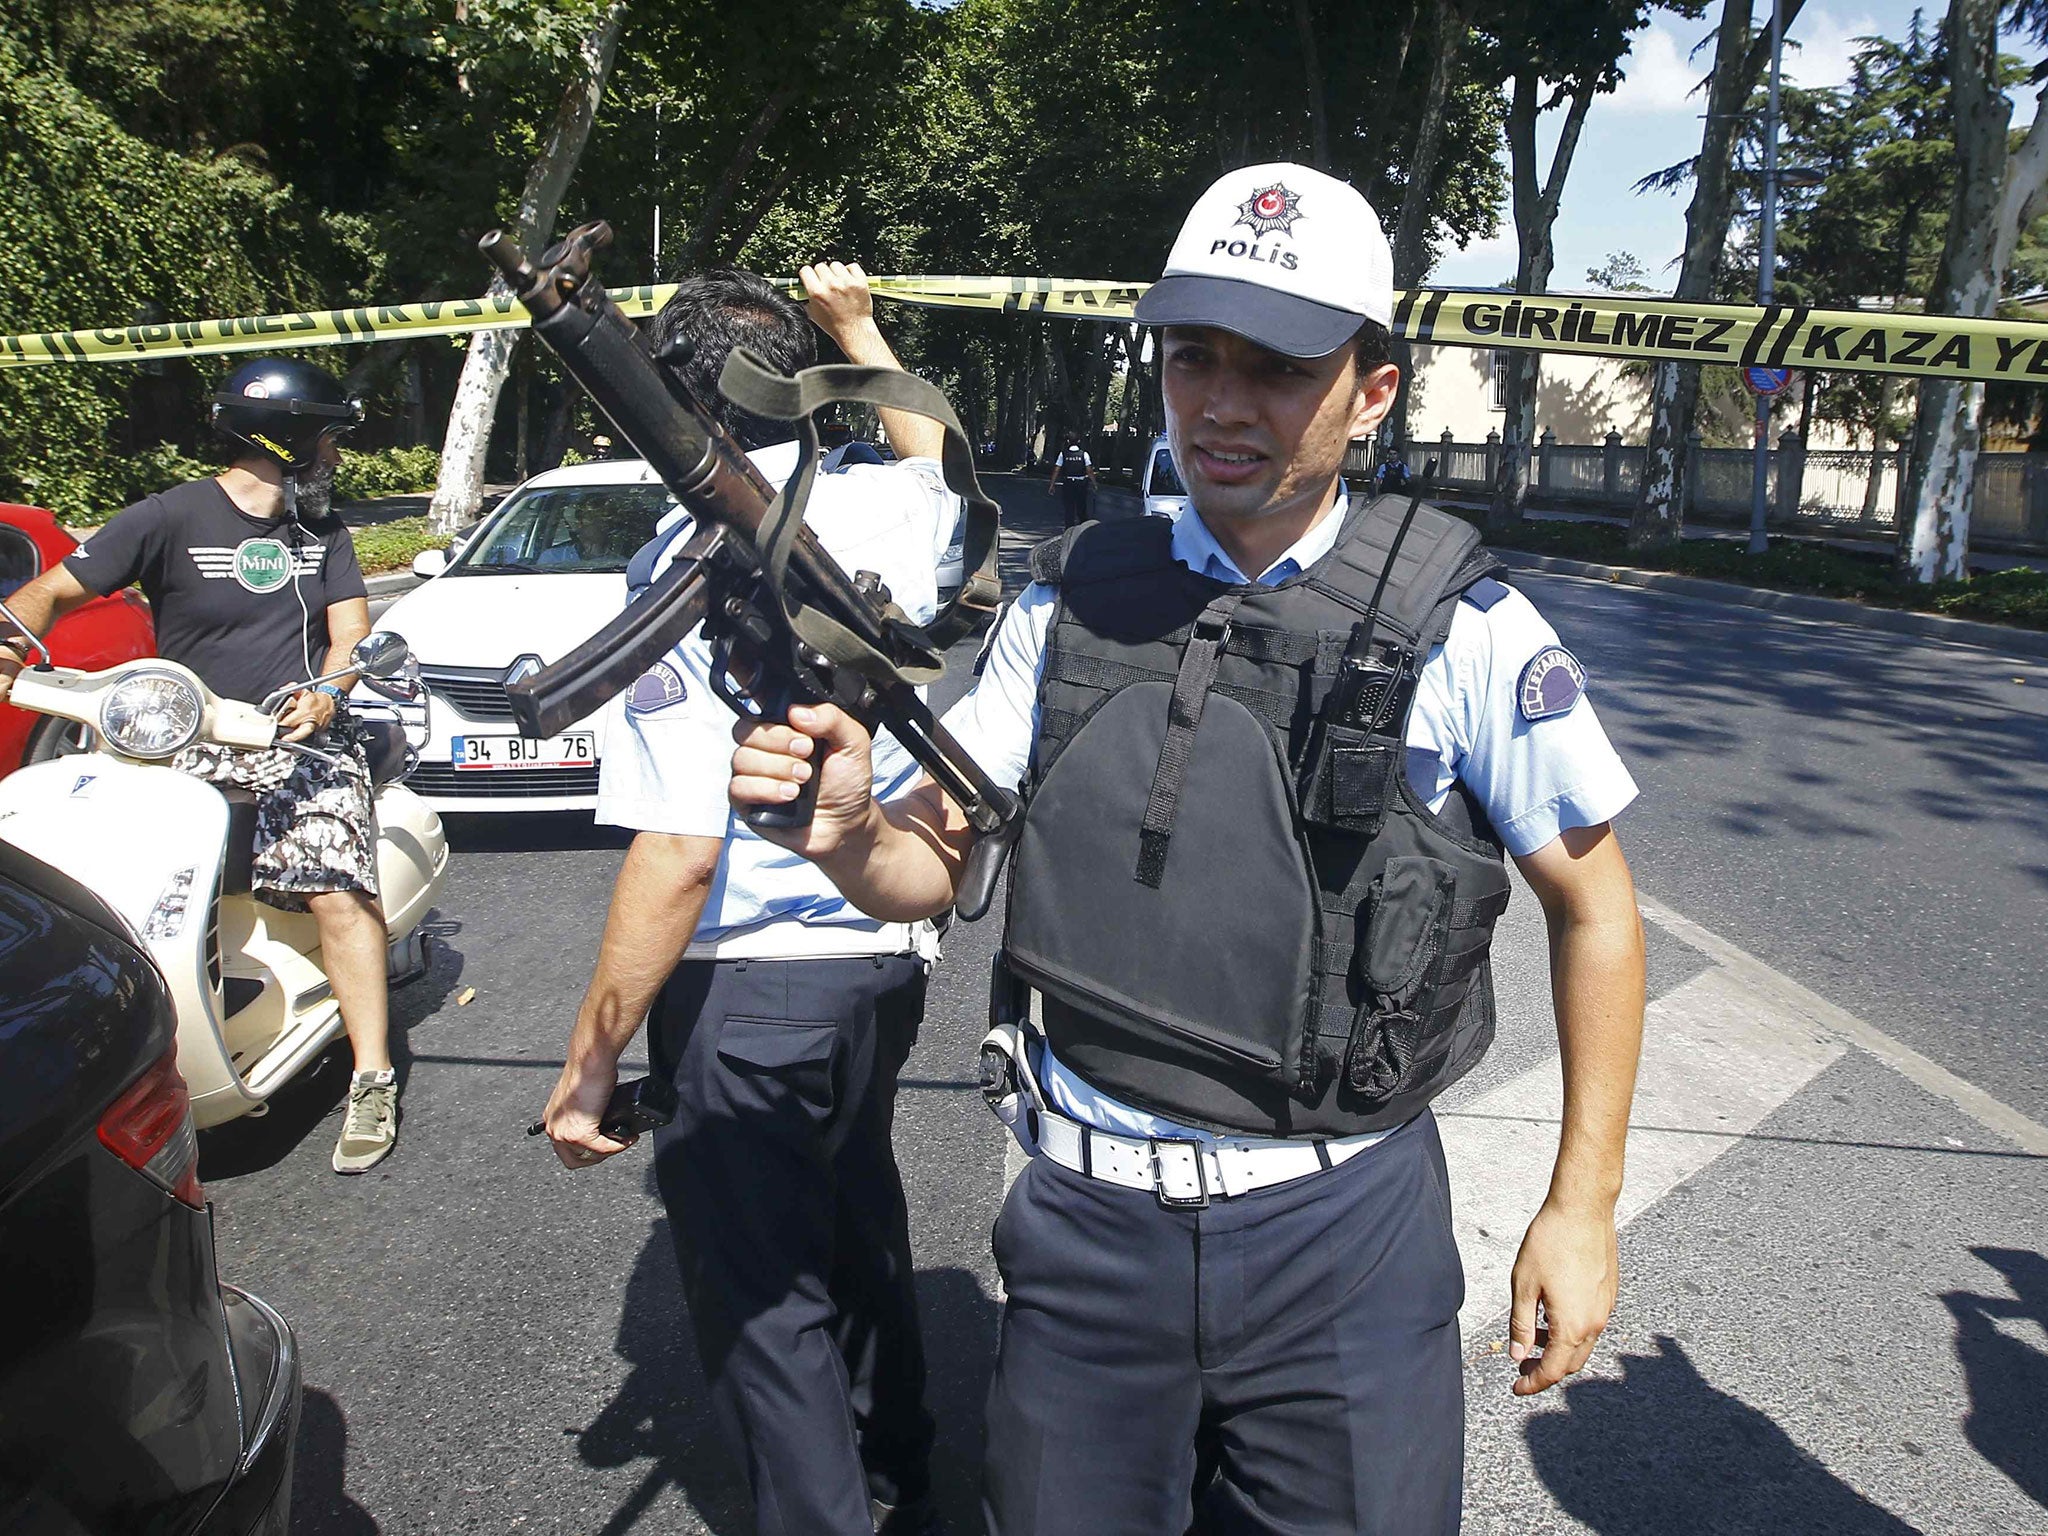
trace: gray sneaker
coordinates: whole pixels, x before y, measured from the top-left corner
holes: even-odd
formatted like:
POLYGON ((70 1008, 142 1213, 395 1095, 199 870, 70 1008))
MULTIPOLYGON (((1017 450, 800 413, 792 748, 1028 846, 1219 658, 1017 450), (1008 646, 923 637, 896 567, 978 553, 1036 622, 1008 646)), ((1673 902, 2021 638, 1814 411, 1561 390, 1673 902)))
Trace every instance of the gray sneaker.
POLYGON ((339 1174, 363 1173, 385 1158, 395 1146, 398 1123, 398 1091, 394 1071, 356 1073, 352 1078, 342 1128, 332 1158, 332 1168, 339 1174))

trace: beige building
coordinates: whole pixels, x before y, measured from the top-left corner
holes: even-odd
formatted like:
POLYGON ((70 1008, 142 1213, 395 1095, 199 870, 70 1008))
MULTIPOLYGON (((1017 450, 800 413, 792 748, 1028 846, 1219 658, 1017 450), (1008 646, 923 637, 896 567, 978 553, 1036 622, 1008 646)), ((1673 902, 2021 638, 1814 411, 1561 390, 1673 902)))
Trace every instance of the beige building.
MULTIPOLYGON (((1539 438, 1547 427, 1561 444, 1602 444, 1609 430, 1617 431, 1625 443, 1643 443, 1649 425, 1649 369, 1642 363, 1553 352, 1541 358, 1534 425, 1539 438)), ((1436 441, 1448 431, 1454 441, 1475 444, 1500 431, 1504 412, 1508 351, 1500 349, 1418 345, 1415 350, 1408 419, 1410 433, 1418 445, 1436 441)))

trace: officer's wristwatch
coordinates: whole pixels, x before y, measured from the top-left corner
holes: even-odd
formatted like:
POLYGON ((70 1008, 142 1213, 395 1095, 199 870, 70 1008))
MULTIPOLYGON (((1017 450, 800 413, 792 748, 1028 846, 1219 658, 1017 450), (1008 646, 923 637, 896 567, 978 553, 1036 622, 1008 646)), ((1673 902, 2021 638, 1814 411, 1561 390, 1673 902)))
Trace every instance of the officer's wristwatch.
POLYGON ((330 682, 317 685, 315 691, 325 694, 334 700, 338 706, 346 704, 346 695, 343 690, 334 684, 330 682))

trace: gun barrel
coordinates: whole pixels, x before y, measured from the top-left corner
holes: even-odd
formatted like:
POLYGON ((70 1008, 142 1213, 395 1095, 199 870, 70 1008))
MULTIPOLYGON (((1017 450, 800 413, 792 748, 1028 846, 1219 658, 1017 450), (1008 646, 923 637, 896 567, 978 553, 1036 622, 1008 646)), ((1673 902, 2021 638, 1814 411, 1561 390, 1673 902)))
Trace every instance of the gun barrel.
MULTIPOLYGON (((629 687, 707 616, 709 601, 709 547, 695 551, 688 545, 675 562, 637 602, 628 605, 604 627, 554 663, 505 687, 509 702, 523 736, 551 738, 629 687)), ((711 545, 730 536, 722 529, 707 529, 691 543, 711 545)))

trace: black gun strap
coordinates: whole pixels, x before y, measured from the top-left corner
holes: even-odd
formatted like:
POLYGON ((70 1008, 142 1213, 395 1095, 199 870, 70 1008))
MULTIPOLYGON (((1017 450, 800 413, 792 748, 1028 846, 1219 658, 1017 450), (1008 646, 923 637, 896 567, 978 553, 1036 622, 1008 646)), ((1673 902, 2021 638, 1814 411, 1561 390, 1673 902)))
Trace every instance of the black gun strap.
POLYGON ((938 421, 944 432, 941 466, 946 486, 963 499, 966 511, 963 565, 968 574, 959 592, 922 632, 933 650, 942 651, 993 615, 1001 594, 998 566, 999 507, 979 485, 970 444, 945 394, 929 383, 901 370, 850 365, 820 365, 790 378, 774 371, 742 348, 731 353, 720 376, 720 393, 754 415, 799 424, 800 462, 763 524, 763 559, 777 591, 815 477, 817 441, 811 419, 816 411, 830 404, 855 402, 908 411, 938 421))

